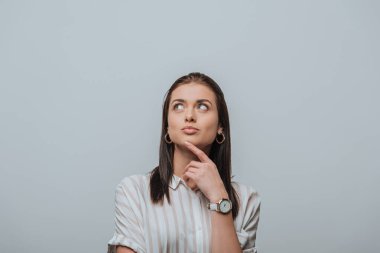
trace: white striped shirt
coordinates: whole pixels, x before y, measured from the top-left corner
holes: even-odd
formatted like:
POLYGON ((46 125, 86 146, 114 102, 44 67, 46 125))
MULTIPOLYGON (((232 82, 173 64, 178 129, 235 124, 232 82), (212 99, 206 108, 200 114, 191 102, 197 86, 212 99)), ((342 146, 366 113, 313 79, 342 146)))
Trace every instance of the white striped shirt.
MULTIPOLYGON (((169 185, 171 205, 167 202, 166 197, 163 205, 151 203, 149 186, 150 174, 145 175, 135 175, 124 178, 116 188, 115 199, 115 231, 113 237, 108 243, 108 253, 115 253, 116 245, 126 246, 138 253, 211 253, 211 211, 207 207, 208 200, 199 190, 195 192, 191 190, 181 178, 174 175, 169 185)), ((260 211, 260 199, 256 191, 252 188, 233 181, 232 185, 236 189, 240 199, 240 208, 234 223, 240 245, 244 253, 256 253, 255 243, 260 211)))

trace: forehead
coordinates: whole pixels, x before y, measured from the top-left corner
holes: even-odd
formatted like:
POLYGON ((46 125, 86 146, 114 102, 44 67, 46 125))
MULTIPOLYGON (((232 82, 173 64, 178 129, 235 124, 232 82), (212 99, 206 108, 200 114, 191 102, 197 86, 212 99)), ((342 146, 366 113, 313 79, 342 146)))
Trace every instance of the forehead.
POLYGON ((201 99, 207 99, 211 101, 211 102, 215 102, 215 95, 212 89, 208 87, 205 85, 192 82, 192 83, 187 84, 183 84, 178 87, 174 90, 173 91, 171 95, 171 100, 178 99, 182 99, 191 101, 195 101, 201 99))

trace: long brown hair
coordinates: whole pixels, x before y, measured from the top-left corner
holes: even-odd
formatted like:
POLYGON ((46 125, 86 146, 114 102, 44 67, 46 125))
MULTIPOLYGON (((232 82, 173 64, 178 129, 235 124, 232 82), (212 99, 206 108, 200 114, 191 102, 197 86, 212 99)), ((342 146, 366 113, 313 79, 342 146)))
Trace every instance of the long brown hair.
POLYGON ((174 145, 173 143, 169 144, 165 142, 165 136, 167 132, 168 124, 168 117, 169 105, 172 93, 178 86, 193 82, 204 85, 212 89, 216 97, 219 122, 219 125, 223 128, 223 132, 225 136, 225 141, 221 144, 219 144, 214 141, 210 150, 209 157, 215 164, 218 169, 221 178, 223 182, 229 197, 232 202, 232 213, 234 220, 237 215, 239 207, 239 202, 237 194, 231 183, 231 152, 230 129, 228 111, 223 92, 217 83, 210 77, 202 73, 194 72, 179 78, 174 82, 165 95, 165 99, 163 104, 162 125, 159 153, 159 165, 155 168, 152 171, 150 179, 150 195, 153 202, 162 204, 165 196, 170 204, 169 184, 173 175, 173 163, 174 145))

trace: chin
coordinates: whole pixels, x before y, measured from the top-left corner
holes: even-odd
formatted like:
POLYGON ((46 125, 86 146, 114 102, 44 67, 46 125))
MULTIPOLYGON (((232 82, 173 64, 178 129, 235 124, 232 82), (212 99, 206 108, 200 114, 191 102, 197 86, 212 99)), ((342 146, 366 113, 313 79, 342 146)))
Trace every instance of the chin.
POLYGON ((184 146, 184 142, 187 141, 191 143, 199 148, 203 148, 208 146, 212 144, 213 143, 208 143, 206 140, 206 142, 200 138, 193 138, 189 137, 191 138, 184 138, 182 142, 181 142, 184 146))

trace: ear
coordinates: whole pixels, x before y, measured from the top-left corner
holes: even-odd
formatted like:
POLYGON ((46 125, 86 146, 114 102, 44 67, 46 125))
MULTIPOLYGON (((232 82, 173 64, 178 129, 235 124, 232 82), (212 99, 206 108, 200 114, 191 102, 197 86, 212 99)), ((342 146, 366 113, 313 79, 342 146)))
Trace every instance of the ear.
POLYGON ((223 127, 222 127, 219 125, 217 132, 219 134, 221 134, 223 131, 223 127))

